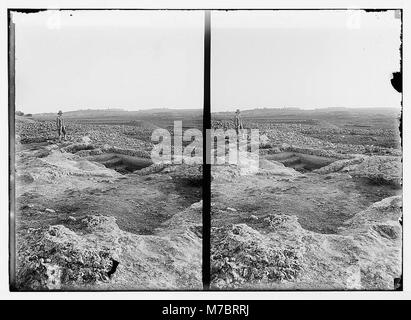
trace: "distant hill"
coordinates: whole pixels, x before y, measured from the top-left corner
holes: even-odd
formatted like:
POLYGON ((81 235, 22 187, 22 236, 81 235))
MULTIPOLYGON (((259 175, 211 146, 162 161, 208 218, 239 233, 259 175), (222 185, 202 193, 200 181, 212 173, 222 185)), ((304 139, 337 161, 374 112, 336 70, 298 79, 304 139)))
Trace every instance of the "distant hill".
MULTIPOLYGON (((400 114, 400 109, 391 107, 369 108, 354 108, 334 107, 311 109, 302 109, 292 107, 294 108, 260 108, 245 110, 241 111, 242 117, 258 118, 273 117, 303 116, 312 117, 317 117, 335 115, 350 115, 352 116, 356 114, 377 114, 393 116, 400 114)), ((214 117, 219 117, 223 118, 233 116, 235 112, 234 108, 232 112, 220 112, 212 113, 214 117)))
POLYGON ((15 117, 15 121, 16 123, 20 122, 29 123, 34 123, 35 121, 30 118, 23 116, 16 115, 15 117))
MULTIPOLYGON (((159 116, 164 117, 171 116, 174 118, 181 116, 182 117, 196 117, 201 116, 203 112, 202 109, 177 109, 159 108, 151 109, 135 111, 129 111, 122 109, 88 109, 64 112, 64 117, 68 119, 79 119, 100 118, 98 119, 107 118, 119 117, 140 118, 159 116)), ((38 119, 48 119, 53 118, 53 119, 57 116, 57 112, 55 113, 41 113, 33 114, 33 118, 38 119)))

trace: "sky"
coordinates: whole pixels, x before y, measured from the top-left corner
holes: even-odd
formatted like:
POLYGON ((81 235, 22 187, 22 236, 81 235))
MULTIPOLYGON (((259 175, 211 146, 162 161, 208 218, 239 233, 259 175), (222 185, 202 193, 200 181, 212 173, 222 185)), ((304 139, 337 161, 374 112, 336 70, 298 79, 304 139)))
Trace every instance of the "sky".
MULTIPOLYGON (((13 20, 16 24, 16 109, 28 113, 67 111, 82 109, 122 108, 128 110, 141 110, 155 108, 203 108, 203 75, 204 15, 202 11, 60 11, 52 10, 33 14, 13 13, 13 20)), ((213 11, 211 17, 211 104, 213 112, 240 109, 279 107, 319 108, 326 107, 400 107, 401 94, 393 89, 390 82, 393 72, 400 70, 400 36, 401 20, 396 17, 394 11, 368 13, 358 10, 335 11, 331 10, 311 11, 284 10, 280 11, 213 11)))
POLYGON ((240 109, 279 107, 297 107, 306 109, 328 107, 399 107, 401 103, 401 94, 394 90, 390 82, 393 72, 400 70, 400 42, 401 20, 396 18, 394 11, 368 13, 359 10, 327 11, 254 11, 212 12, 211 59, 212 69, 211 82, 211 103, 213 112, 240 109))
POLYGON ((204 12, 182 11, 48 11, 33 14, 13 13, 13 20, 16 24, 16 109, 28 113, 56 112, 60 109, 64 111, 87 109, 123 108, 127 110, 139 110, 155 108, 203 108, 203 64, 204 12))

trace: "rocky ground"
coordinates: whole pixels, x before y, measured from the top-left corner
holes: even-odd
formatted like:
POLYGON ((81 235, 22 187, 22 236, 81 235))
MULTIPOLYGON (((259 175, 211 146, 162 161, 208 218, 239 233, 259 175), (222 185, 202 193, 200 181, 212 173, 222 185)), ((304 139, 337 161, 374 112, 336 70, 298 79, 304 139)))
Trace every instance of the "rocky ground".
MULTIPOLYGON (((83 123, 79 120, 67 119, 65 123, 68 134, 67 135, 69 141, 80 142, 82 137, 89 137, 93 143, 104 144, 121 148, 140 150, 150 150, 152 146, 150 139, 153 127, 139 127, 128 125, 97 124, 89 123, 83 123)), ((55 120, 35 120, 28 118, 16 116, 16 138, 17 142, 25 144, 29 143, 56 142, 57 134, 55 120)))
MULTIPOLYGON (((82 123, 75 120, 68 120, 68 142, 57 143, 54 121, 39 121, 16 117, 16 164, 15 171, 16 193, 16 288, 20 290, 66 290, 201 289, 201 252, 202 240, 201 165, 151 165, 149 156, 152 145, 149 139, 152 127, 82 123)), ((238 165, 216 165, 212 167, 211 285, 213 289, 334 290, 394 290, 402 273, 402 159, 400 146, 387 143, 347 143, 343 137, 332 141, 334 126, 323 125, 319 131, 314 126, 282 125, 263 123, 259 158, 257 163, 244 161, 238 165)), ((369 141, 370 130, 360 131, 363 141, 369 141)), ((398 132, 390 132, 393 141, 399 141, 398 132)), ((224 123, 212 122, 217 127, 224 127, 224 123)))
MULTIPOLYGON (((296 130, 291 132, 289 124, 283 131, 279 125, 265 133, 260 140, 260 158, 257 166, 251 161, 242 158, 239 165, 221 165, 212 167, 212 187, 211 276, 213 289, 324 290, 395 290, 402 275, 402 164, 400 149, 366 145, 337 144, 327 140, 328 133, 324 131, 324 140, 296 130)), ((223 124, 214 122, 218 126, 223 124)))
POLYGON ((93 156, 113 153, 137 159, 148 159, 150 143, 123 133, 120 127, 95 126, 70 124, 69 141, 57 144, 54 131, 49 132, 48 122, 26 121, 17 121, 17 128, 15 180, 16 184, 15 218, 16 222, 16 289, 21 290, 112 290, 160 289, 195 290, 202 288, 201 275, 202 220, 201 187, 202 172, 200 167, 187 165, 165 166, 146 165, 144 169, 124 172, 108 166, 108 162, 94 161, 93 156))

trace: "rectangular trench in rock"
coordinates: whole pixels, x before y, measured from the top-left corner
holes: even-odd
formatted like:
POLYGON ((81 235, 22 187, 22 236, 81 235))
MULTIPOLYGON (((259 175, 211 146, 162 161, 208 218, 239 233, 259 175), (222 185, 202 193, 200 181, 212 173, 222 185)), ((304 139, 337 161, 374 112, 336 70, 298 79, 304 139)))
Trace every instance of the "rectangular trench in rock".
POLYGON ((127 174, 132 173, 137 170, 140 170, 149 166, 154 163, 150 159, 139 157, 115 153, 107 153, 105 154, 97 155, 89 157, 88 160, 94 161, 102 164, 106 167, 114 170, 122 174, 127 174))
POLYGON ((317 169, 321 168, 330 164, 338 159, 320 156, 300 153, 294 152, 282 152, 275 154, 269 155, 265 157, 267 160, 271 160, 283 163, 286 167, 290 167, 300 172, 308 172, 317 169))

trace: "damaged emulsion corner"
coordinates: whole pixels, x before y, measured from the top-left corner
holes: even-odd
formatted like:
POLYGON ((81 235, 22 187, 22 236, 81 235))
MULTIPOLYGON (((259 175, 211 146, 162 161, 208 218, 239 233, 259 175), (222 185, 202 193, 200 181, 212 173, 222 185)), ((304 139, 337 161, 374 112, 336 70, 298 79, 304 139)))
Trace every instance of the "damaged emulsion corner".
POLYGON ((400 72, 393 72, 392 74, 391 83, 394 89, 400 93, 402 93, 402 73, 400 72))
MULTIPOLYGON (((402 23, 402 9, 395 9, 395 18, 397 19, 401 19, 401 30, 400 39, 401 37, 400 44, 400 71, 394 72, 393 71, 392 76, 391 83, 393 87, 397 92, 402 93, 402 40, 403 36, 402 23)), ((363 9, 363 11, 368 13, 385 12, 392 10, 393 9, 363 9)))

